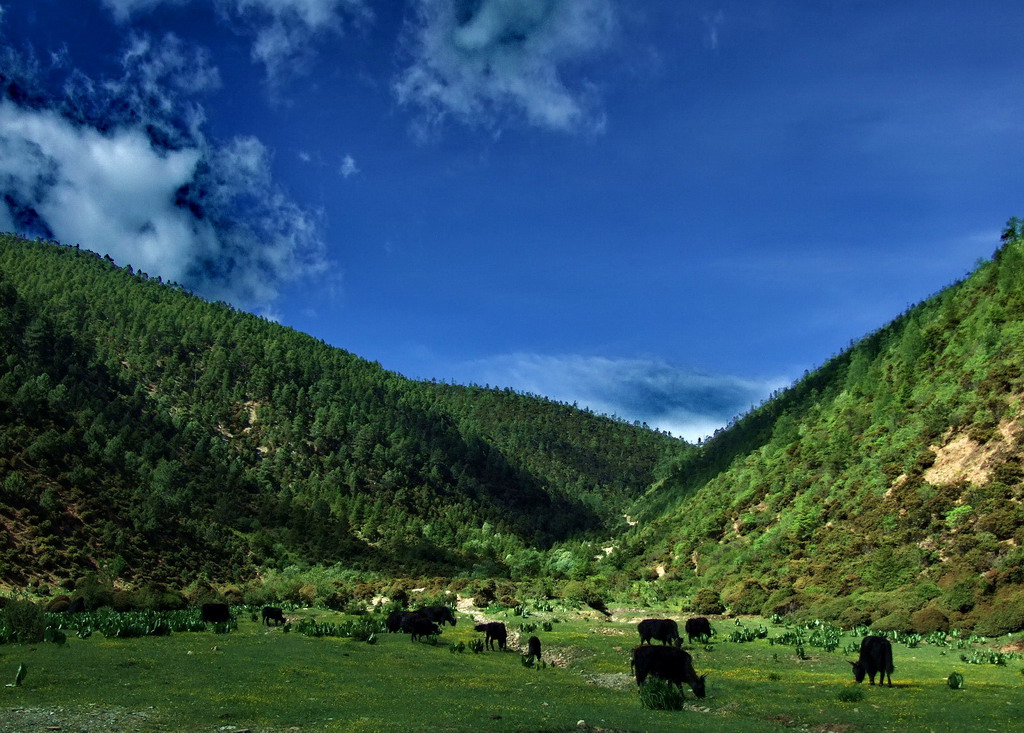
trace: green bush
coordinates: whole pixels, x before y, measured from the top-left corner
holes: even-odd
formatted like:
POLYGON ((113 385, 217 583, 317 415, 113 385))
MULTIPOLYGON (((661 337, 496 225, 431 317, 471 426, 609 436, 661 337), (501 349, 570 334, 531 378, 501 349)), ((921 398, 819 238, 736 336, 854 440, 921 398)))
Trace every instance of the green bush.
POLYGON ((701 614, 716 615, 724 613, 725 609, 717 592, 710 588, 703 588, 698 591, 690 605, 691 610, 696 613, 701 614))
POLYGON ((910 614, 903 610, 896 610, 880 618, 871 624, 871 629, 876 632, 895 631, 908 631, 911 627, 911 621, 910 614))
POLYGON ((928 634, 937 631, 949 631, 949 620, 947 615, 939 608, 935 606, 928 606, 911 614, 910 621, 910 630, 920 634, 928 634))
POLYGON ((655 710, 679 710, 683 708, 685 698, 681 689, 657 677, 648 677, 639 690, 640 700, 643 707, 655 710))
POLYGON ((721 599, 733 613, 749 615, 755 615, 760 613, 763 606, 770 596, 757 579, 745 579, 739 583, 722 590, 721 599))
POLYGON ((992 606, 975 608, 971 616, 975 621, 974 630, 976 634, 992 637, 1018 631, 1024 629, 1024 591, 1019 591, 1014 594, 997 600, 992 606))
POLYGON ((949 610, 954 612, 965 613, 973 609, 976 601, 977 579, 972 577, 958 582, 951 586, 942 596, 942 604, 949 610))
POLYGON ((18 642, 23 643, 37 643, 43 641, 46 627, 44 611, 41 607, 27 600, 13 599, 0 609, 0 643, 18 642))

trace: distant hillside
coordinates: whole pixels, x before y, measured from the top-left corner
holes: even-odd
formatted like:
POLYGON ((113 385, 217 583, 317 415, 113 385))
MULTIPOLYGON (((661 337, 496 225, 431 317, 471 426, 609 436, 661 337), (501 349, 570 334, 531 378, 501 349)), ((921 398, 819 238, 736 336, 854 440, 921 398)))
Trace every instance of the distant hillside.
POLYGON ((621 528, 623 508, 651 484, 655 464, 692 448, 678 440, 551 401, 504 391, 412 381, 290 329, 197 297, 88 251, 0 235, 0 517, 0 582, 19 586, 30 578, 56 580, 101 567, 109 576, 175 583, 201 575, 212 580, 244 579, 261 567, 341 563, 402 573, 544 573, 542 551, 557 541, 607 535, 621 528))
POLYGON ((1024 262, 1020 222, 1012 219, 1001 248, 968 279, 949 287, 853 346, 695 451, 676 460, 659 483, 631 509, 641 522, 623 538, 608 566, 658 578, 666 594, 700 598, 699 606, 722 604, 740 613, 800 612, 896 629, 973 625, 990 634, 1024 627, 1024 262))

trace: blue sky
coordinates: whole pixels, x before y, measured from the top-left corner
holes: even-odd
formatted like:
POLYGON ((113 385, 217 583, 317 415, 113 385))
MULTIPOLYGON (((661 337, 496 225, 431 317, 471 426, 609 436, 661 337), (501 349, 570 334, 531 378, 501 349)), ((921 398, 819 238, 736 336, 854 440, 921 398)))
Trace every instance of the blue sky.
POLYGON ((679 0, 0 0, 0 229, 56 237, 277 320, 411 377, 515 387, 649 424, 692 439, 705 435, 915 303, 963 276, 995 249, 1005 219, 1024 214, 1024 56, 1018 50, 1024 10, 1019 2, 679 0))

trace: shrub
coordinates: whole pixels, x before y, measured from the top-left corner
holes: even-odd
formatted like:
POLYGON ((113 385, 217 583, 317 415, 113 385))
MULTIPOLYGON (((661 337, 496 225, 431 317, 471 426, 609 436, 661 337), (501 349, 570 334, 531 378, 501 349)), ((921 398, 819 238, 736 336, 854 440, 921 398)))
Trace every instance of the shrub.
POLYGON ((78 594, 85 598, 86 608, 93 609, 112 605, 112 589, 107 585, 99 580, 93 575, 89 575, 76 584, 78 594))
POLYGON ((586 582, 576 580, 572 580, 565 583, 562 590, 562 595, 565 599, 592 606, 602 606, 604 602, 600 593, 590 584, 586 582))
POLYGON ((975 604, 975 596, 978 584, 976 578, 970 578, 960 581, 951 586, 942 596, 942 604, 949 610, 955 612, 965 613, 971 610, 975 604))
POLYGON ((1024 629, 1024 592, 1017 593, 997 600, 992 606, 976 608, 971 615, 975 621, 974 629, 975 633, 985 636, 997 636, 1017 631, 1024 629))
POLYGON ((764 616, 770 616, 774 615, 787 616, 798 610, 802 605, 802 600, 800 596, 787 589, 781 589, 770 594, 761 609, 760 613, 764 616))
POLYGON ((232 585, 224 588, 221 594, 223 597, 225 602, 232 605, 237 605, 244 602, 244 594, 240 588, 232 585))
POLYGON ((112 591, 110 604, 115 611, 122 612, 136 609, 135 597, 131 592, 122 590, 112 591))
POLYGON ((871 626, 872 630, 881 632, 888 631, 906 631, 911 628, 910 614, 903 610, 896 610, 876 620, 871 626))
POLYGON ((703 588, 698 591, 690 605, 693 612, 700 614, 718 615, 724 613, 725 609, 721 601, 717 592, 710 588, 703 588))
POLYGON ((639 690, 640 700, 643 707, 655 710, 682 710, 684 703, 684 694, 679 688, 657 677, 648 677, 639 690))
POLYGON ((947 615, 939 608, 935 606, 928 606, 913 613, 910 618, 910 629, 915 632, 921 634, 928 634, 937 631, 949 631, 949 620, 947 615))
POLYGON ((478 608, 487 608, 495 602, 496 598, 496 587, 494 581, 487 581, 476 592, 473 597, 473 603, 478 608))
POLYGON ((947 683, 951 689, 959 690, 964 688, 964 680, 963 675, 955 671, 947 677, 947 683))
POLYGON ((859 608, 855 606, 851 606, 844 611, 839 617, 839 621, 845 628, 854 628, 858 626, 865 626, 871 624, 871 613, 865 609, 859 608))
POLYGON ((61 594, 50 600, 46 607, 46 611, 53 613, 68 611, 67 610, 73 600, 67 594, 61 594))
POLYGON ((723 590, 721 596, 722 600, 729 608, 734 613, 751 615, 760 613, 762 607, 768 599, 768 593, 756 579, 747 579, 723 590))
POLYGON ((9 641, 25 643, 36 643, 43 640, 46 626, 43 608, 29 601, 25 600, 13 599, 0 610, 0 642, 9 641))

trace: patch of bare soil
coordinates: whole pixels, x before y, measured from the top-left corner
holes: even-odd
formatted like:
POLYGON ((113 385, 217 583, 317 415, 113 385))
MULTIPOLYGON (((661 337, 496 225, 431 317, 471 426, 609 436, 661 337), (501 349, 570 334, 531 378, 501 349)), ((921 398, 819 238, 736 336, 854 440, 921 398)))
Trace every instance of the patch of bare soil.
POLYGON ((943 446, 929 446, 936 456, 932 466, 924 472, 925 481, 935 485, 948 485, 963 480, 976 485, 983 485, 988 482, 992 470, 998 459, 1013 448, 1022 424, 1015 420, 1004 420, 998 427, 998 436, 983 444, 962 433, 949 435, 949 439, 943 446))
POLYGON ((606 673, 604 674, 595 674, 586 676, 587 683, 589 684, 616 690, 626 690, 635 687, 634 677, 626 673, 606 673))
POLYGON ((998 648, 998 651, 1005 653, 1020 653, 1024 652, 1024 640, 1017 640, 998 648))
POLYGON ((155 731, 161 729, 159 725, 150 719, 151 713, 146 711, 137 711, 114 706, 104 706, 92 704, 84 706, 52 707, 48 708, 7 708, 0 710, 0 733, 38 733, 42 731, 55 731, 72 733, 108 733, 112 731, 123 731, 127 733, 134 731, 155 731))

